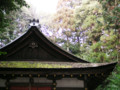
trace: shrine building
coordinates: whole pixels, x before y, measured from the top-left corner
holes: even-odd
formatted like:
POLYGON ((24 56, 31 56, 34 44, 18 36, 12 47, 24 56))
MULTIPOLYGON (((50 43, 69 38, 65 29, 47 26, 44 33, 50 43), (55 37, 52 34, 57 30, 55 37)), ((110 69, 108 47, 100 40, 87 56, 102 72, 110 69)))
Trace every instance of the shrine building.
POLYGON ((0 55, 0 90, 94 90, 110 75, 114 68, 117 63, 118 62, 104 63, 91 63, 87 61, 83 60, 64 50, 52 42, 42 34, 42 33, 38 28, 35 21, 36 20, 32 20, 34 21, 26 33, 25 33, 20 37, 5 46, 0 49, 0 51, 5 52, 8 54, 0 55))

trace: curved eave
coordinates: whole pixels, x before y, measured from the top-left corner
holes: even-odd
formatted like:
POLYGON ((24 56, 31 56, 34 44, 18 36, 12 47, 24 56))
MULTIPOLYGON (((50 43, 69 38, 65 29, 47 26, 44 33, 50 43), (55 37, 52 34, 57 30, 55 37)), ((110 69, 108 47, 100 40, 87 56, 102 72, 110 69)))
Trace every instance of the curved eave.
POLYGON ((88 64, 88 67, 76 67, 62 68, 16 68, 4 67, 0 67, 1 71, 0 72, 3 71, 8 72, 12 74, 13 72, 15 73, 21 71, 25 73, 26 73, 30 71, 34 72, 38 72, 43 73, 44 72, 49 74, 54 74, 55 72, 61 74, 65 73, 68 74, 72 73, 77 74, 96 74, 97 73, 98 74, 106 72, 108 72, 112 71, 117 63, 118 62, 114 62, 112 63, 108 63, 103 65, 99 65, 92 67, 94 66, 89 66, 88 64), (15 70, 17 72, 14 72, 15 70), (49 72, 50 70, 50 73, 49 72))
POLYGON ((82 79, 80 78, 85 79, 83 78, 87 77, 87 86, 89 90, 93 90, 98 86, 108 77, 115 67, 115 65, 118 63, 116 62, 112 63, 108 63, 103 65, 100 65, 92 67, 83 67, 79 68, 81 67, 76 68, 78 67, 74 68, 0 68, 0 77, 4 79, 5 78, 10 77, 8 78, 13 78, 13 74, 15 78, 16 77, 21 77, 22 74, 22 77, 29 77, 31 75, 33 77, 38 77, 38 74, 44 77, 46 77, 47 74, 47 78, 54 79, 55 79, 54 75, 56 75, 56 79, 65 78, 61 76, 65 75, 63 76, 67 77, 65 76, 71 77, 71 75, 75 78, 82 79))
MULTIPOLYGON (((60 53, 68 58, 70 58, 72 61, 69 62, 77 62, 88 63, 90 62, 81 59, 66 51, 61 48, 55 44, 53 43, 47 38, 42 34, 36 26, 32 26, 29 30, 28 28, 28 31, 20 37, 16 39, 12 42, 1 48, 0 51, 6 51, 16 46, 21 43, 21 42, 27 38, 33 33, 35 33, 38 38, 42 40, 49 46, 53 49, 57 51, 59 53, 60 53)), ((12 50, 11 52, 13 52, 12 50)))
POLYGON ((89 63, 89 62, 81 59, 75 56, 71 53, 68 52, 64 50, 56 44, 52 42, 39 31, 37 27, 32 27, 31 28, 32 31, 32 28, 36 28, 34 30, 37 36, 41 39, 48 45, 59 53, 61 53, 65 56, 71 59, 76 62, 89 63))

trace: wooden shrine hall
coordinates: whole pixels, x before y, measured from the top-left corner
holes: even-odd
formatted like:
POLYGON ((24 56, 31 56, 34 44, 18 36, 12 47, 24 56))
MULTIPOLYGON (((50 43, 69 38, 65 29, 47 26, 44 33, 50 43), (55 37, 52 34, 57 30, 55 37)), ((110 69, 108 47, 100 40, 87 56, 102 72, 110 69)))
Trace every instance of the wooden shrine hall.
POLYGON ((0 55, 0 90, 93 90, 103 82, 110 74, 113 70, 115 66, 117 63, 116 62, 108 63, 91 63, 74 56, 74 55, 62 49, 58 46, 50 41, 49 39, 45 37, 39 29, 38 29, 36 20, 33 20, 33 21, 30 27, 25 34, 0 49, 1 52, 7 52, 7 54, 4 54, 0 55))

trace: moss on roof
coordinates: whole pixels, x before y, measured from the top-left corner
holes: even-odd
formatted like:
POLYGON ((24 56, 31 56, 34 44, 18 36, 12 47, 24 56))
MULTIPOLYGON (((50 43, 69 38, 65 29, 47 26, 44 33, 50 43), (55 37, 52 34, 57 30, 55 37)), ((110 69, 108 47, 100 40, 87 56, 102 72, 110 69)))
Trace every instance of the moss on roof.
POLYGON ((97 67, 107 65, 111 63, 81 63, 67 62, 46 62, 32 61, 0 61, 0 68, 84 68, 93 67, 97 67))
POLYGON ((54 64, 55 63, 50 64, 52 63, 37 62, 29 61, 1 61, 0 63, 0 67, 5 68, 3 67, 8 68, 6 67, 11 68, 69 68, 72 66, 68 65, 54 64))

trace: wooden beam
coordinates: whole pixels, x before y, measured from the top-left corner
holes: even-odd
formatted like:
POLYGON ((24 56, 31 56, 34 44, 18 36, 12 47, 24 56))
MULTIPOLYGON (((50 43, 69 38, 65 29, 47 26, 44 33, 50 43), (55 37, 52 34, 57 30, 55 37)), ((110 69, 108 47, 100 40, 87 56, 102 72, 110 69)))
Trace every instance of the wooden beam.
POLYGON ((6 90, 9 90, 10 87, 9 84, 10 79, 6 79, 5 86, 6 84, 6 90))
POLYGON ((29 90, 31 90, 32 85, 34 81, 34 80, 30 74, 29 83, 29 90))
POLYGON ((88 76, 89 75, 84 75, 84 90, 88 90, 87 82, 88 76))
POLYGON ((57 84, 55 79, 53 79, 53 81, 52 90, 56 90, 56 84, 57 84))

